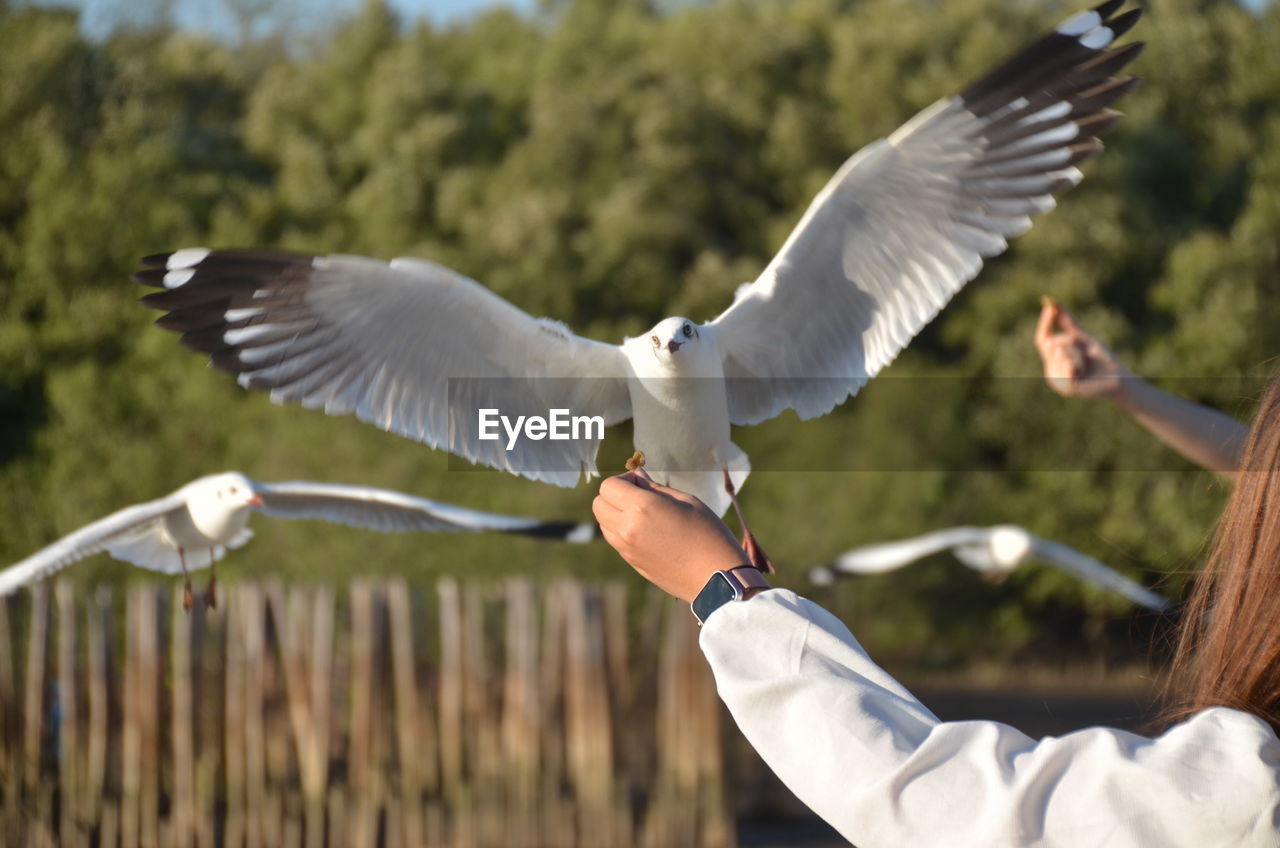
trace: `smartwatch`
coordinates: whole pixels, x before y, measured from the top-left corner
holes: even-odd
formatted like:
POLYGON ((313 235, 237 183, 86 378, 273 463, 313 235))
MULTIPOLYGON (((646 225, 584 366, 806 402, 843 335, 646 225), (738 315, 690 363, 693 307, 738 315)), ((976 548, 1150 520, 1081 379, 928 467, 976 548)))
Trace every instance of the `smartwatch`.
POLYGON ((710 614, 728 602, 744 600, 771 587, 757 569, 751 565, 744 565, 715 572, 692 602, 691 609, 700 626, 706 621, 710 614))

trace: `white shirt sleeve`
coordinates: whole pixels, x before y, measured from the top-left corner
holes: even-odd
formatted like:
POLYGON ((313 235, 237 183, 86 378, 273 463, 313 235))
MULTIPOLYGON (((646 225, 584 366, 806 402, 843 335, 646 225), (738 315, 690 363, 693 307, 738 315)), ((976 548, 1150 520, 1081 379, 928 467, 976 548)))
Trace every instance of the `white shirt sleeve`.
POLYGON ((845 626, 824 609, 785 590, 773 589, 744 602, 729 603, 710 615, 699 640, 713 670, 719 692, 746 738, 796 796, 860 848, 999 846, 1150 846, 1154 847, 1280 846, 1280 741, 1267 723, 1247 713, 1225 708, 1206 709, 1154 739, 1098 726, 1036 741, 1007 725, 985 721, 943 722, 869 658, 845 626))

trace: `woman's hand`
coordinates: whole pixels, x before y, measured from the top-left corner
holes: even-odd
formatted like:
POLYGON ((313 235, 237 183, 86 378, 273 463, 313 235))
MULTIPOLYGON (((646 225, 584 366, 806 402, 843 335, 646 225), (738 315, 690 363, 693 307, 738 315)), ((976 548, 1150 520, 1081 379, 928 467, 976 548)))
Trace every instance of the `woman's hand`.
POLYGON ((744 552, 726 525, 696 497, 629 473, 604 479, 593 503, 593 511, 606 541, 645 578, 667 592, 690 603, 714 572, 739 566, 747 562, 744 552))
POLYGON ((1126 388, 1133 375, 1119 361, 1113 352, 1079 325, 1069 311, 1046 297, 1038 322, 1035 335, 1035 344, 1043 363, 1045 379, 1055 392, 1068 397, 1097 397, 1123 403, 1126 388))

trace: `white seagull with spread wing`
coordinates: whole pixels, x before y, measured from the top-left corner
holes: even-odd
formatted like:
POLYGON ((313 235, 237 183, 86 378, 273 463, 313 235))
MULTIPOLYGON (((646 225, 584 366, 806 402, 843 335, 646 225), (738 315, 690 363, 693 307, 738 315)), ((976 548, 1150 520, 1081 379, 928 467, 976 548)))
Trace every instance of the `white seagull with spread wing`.
MULTIPOLYGON (((384 532, 500 532, 583 543, 597 537, 594 523, 555 522, 487 513, 378 488, 307 481, 260 483, 234 471, 199 478, 162 498, 128 507, 71 533, 29 557, 0 572, 0 596, 6 595, 102 550, 116 558, 158 572, 187 575, 189 570, 212 567, 228 550, 243 546, 253 535, 246 525, 252 509, 280 519, 317 519, 384 532)), ((190 578, 186 580, 183 606, 191 608, 190 578)), ((212 607, 216 597, 212 577, 205 600, 212 607)))
POLYGON ((478 436, 478 410, 490 408, 512 416, 561 408, 611 424, 634 418, 634 442, 654 479, 692 493, 723 515, 750 470, 746 455, 731 441, 731 425, 755 425, 791 408, 803 419, 823 415, 852 395, 892 360, 991 256, 999 254, 1082 175, 1076 166, 1103 149, 1098 137, 1119 115, 1107 107, 1132 88, 1135 77, 1112 76, 1138 55, 1141 43, 1110 47, 1138 19, 1138 9, 1113 17, 1124 0, 1113 0, 1070 18, 957 95, 936 102, 888 137, 866 146, 844 164, 814 200, 777 255, 721 315, 704 325, 682 317, 665 318, 644 335, 614 345, 578 337, 560 322, 533 318, 468 277, 431 261, 189 248, 148 257, 134 279, 162 289, 142 301, 168 313, 156 321, 250 388, 269 390, 273 399, 359 418, 479 463, 566 487, 594 473, 600 438, 487 440, 478 436))
POLYGON ((830 585, 838 576, 877 574, 897 569, 939 552, 948 551, 964 564, 985 576, 1001 580, 1022 564, 1033 559, 1040 560, 1093 585, 1119 593, 1137 604, 1157 612, 1167 611, 1172 605, 1169 600, 1141 586, 1100 562, 1068 546, 1038 537, 1015 525, 998 525, 991 527, 957 527, 936 531, 914 538, 860 547, 844 552, 831 565, 812 568, 809 573, 810 581, 818 585, 830 585))

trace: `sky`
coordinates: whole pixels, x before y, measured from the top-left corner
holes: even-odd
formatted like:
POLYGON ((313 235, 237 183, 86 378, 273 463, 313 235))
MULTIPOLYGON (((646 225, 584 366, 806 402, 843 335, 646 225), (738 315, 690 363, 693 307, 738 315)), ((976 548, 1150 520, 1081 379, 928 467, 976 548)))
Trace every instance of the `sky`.
MULTIPOLYGON (((82 27, 90 37, 105 37, 120 21, 137 20, 163 6, 171 6, 175 22, 182 28, 196 30, 217 30, 229 21, 223 0, 28 0, 34 5, 69 7, 82 10, 82 27)), ((389 5, 408 23, 424 18, 434 24, 443 25, 463 22, 481 12, 494 7, 508 7, 523 13, 532 13, 538 0, 388 0, 389 5)), ((303 10, 309 15, 329 22, 355 11, 361 0, 286 0, 280 7, 303 10)), ((272 5, 270 0, 250 0, 251 4, 272 5)))
POLYGON ((482 9, 494 6, 508 6, 524 12, 531 11, 534 6, 534 0, 392 0, 392 6, 407 17, 425 16, 434 22, 443 23, 465 18, 482 9))
MULTIPOLYGON (((34 5, 69 6, 83 10, 82 27, 90 37, 106 37, 119 21, 143 19, 149 10, 170 7, 176 24, 185 29, 223 34, 234 32, 226 10, 228 2, 301 11, 301 16, 321 24, 339 19, 356 10, 362 0, 282 0, 278 4, 271 0, 26 0, 34 5)), ((481 12, 496 7, 507 7, 526 14, 532 13, 539 0, 387 0, 407 24, 423 18, 436 25, 461 23, 481 12)), ((1273 0, 1241 0, 1248 8, 1260 9, 1273 0)), ((306 31, 308 27, 295 27, 295 31, 306 31)), ((288 13, 291 17, 300 14, 294 11, 288 13)))

